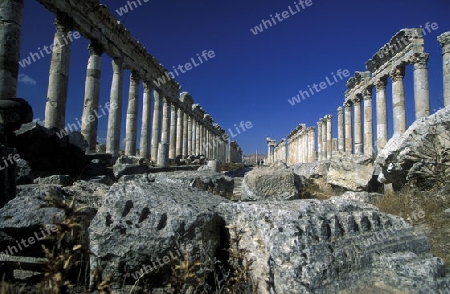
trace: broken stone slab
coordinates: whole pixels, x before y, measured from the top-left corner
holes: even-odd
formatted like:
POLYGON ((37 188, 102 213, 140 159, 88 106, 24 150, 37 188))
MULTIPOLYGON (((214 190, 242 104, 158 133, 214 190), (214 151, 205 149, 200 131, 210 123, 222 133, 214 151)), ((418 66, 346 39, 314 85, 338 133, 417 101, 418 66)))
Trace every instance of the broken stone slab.
POLYGON ((151 288, 160 286, 166 283, 170 277, 172 267, 188 255, 194 261, 212 257, 216 255, 216 250, 221 241, 222 222, 214 209, 221 203, 229 200, 184 186, 164 183, 140 183, 131 181, 115 184, 111 187, 89 229, 91 257, 91 265, 102 265, 104 278, 111 273, 113 289, 128 285, 134 285, 139 277, 141 282, 151 288), (140 273, 142 269, 142 278, 140 273))
POLYGON ((71 176, 67 175, 53 175, 51 176, 42 178, 38 178, 34 179, 34 184, 54 185, 68 186, 72 185, 74 181, 71 176))
POLYGON ((380 170, 378 181, 385 184, 392 183, 396 191, 399 190, 404 184, 408 183, 416 186, 420 186, 428 184, 433 185, 436 181, 433 177, 434 171, 446 164, 450 161, 450 136, 447 134, 450 129, 450 107, 446 107, 427 117, 418 119, 402 135, 396 134, 389 140, 384 149, 380 151, 376 159, 375 164, 379 166, 380 170), (437 163, 436 158, 441 158, 437 163))
POLYGON ((442 260, 432 257, 428 241, 424 234, 416 231, 400 217, 382 213, 374 206, 360 202, 346 200, 339 197, 333 197, 325 201, 309 200, 227 203, 220 204, 217 209, 223 218, 232 237, 235 227, 240 234, 239 250, 244 253, 246 258, 254 261, 251 267, 250 275, 257 286, 257 293, 291 293, 293 288, 298 293, 337 293, 358 285, 372 285, 377 281, 384 281, 393 288, 414 293, 437 293, 438 286, 433 282, 437 278, 448 281, 449 277, 442 277, 442 260), (401 262, 402 270, 391 267, 390 273, 385 273, 386 262, 379 262, 384 257, 386 259, 394 253, 403 254, 414 254, 416 263, 412 264, 409 260, 401 262), (424 271, 415 265, 421 262, 429 264, 428 268, 438 269, 438 273, 424 271), (427 292, 426 289, 433 289, 434 292, 427 292))
POLYGON ((113 173, 117 180, 124 175, 144 174, 150 171, 149 165, 144 164, 144 159, 139 157, 121 155, 116 161, 113 167, 113 173))
POLYGON ((279 200, 291 200, 300 198, 300 194, 304 187, 304 178, 297 175, 291 170, 282 165, 273 165, 271 168, 255 169, 245 174, 241 187, 241 201, 248 201, 279 200))
POLYGON ((371 193, 364 191, 360 192, 348 191, 343 194, 340 197, 344 199, 351 200, 360 201, 365 203, 374 204, 378 201, 377 200, 381 199, 385 195, 378 193, 371 193))

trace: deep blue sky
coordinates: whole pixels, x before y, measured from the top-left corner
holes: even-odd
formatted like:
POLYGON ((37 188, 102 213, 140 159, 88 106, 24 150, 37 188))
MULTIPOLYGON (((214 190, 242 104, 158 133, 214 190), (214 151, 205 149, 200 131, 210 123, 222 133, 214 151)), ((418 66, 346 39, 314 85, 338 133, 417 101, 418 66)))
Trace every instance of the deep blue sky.
MULTIPOLYGON (((308 85, 321 82, 339 69, 348 69, 352 76, 355 71, 364 71, 366 62, 400 29, 424 26, 428 22, 436 22, 439 28, 425 35, 425 50, 431 54, 429 63, 431 100, 433 111, 442 105, 442 66, 441 49, 436 39, 439 34, 450 30, 450 2, 446 0, 390 0, 366 1, 356 0, 326 1, 312 0, 312 5, 257 35, 249 30, 274 15, 295 7, 293 0, 225 1, 202 0, 190 1, 173 1, 140 0, 142 5, 120 17, 116 10, 128 3, 121 0, 101 0, 111 11, 140 42, 168 69, 185 63, 204 50, 213 50, 216 57, 177 77, 178 81, 194 98, 224 129, 233 128, 242 121, 250 121, 253 127, 235 137, 245 153, 266 152, 265 138, 269 136, 277 140, 283 138, 300 123, 315 125, 319 118, 327 114, 333 114, 333 132, 336 137, 336 109, 344 102, 345 80, 335 84, 294 106, 287 102, 301 90, 307 90, 308 85)), ((25 58, 45 45, 49 46, 53 42, 54 28, 54 16, 36 1, 25 0, 21 58, 25 58)), ((81 117, 83 102, 86 66, 89 55, 87 49, 88 41, 82 38, 72 42, 71 68, 66 123, 74 123, 81 117)), ((20 70, 20 74, 30 77, 33 81, 19 83, 18 96, 27 99, 33 107, 35 118, 44 119, 44 113, 50 63, 50 55, 45 57, 20 70)), ((100 106, 109 101, 111 78, 111 59, 104 54, 100 106)), ((409 65, 405 79, 408 126, 412 123, 414 106, 413 99, 412 69, 409 65)), ((107 118, 103 117, 99 121, 99 139, 106 137, 107 118)), ((124 77, 124 114, 129 82, 129 72, 124 77)), ((388 90, 389 122, 393 122, 390 104, 390 84, 388 90)), ((125 136, 125 120, 122 121, 122 136, 125 136)))

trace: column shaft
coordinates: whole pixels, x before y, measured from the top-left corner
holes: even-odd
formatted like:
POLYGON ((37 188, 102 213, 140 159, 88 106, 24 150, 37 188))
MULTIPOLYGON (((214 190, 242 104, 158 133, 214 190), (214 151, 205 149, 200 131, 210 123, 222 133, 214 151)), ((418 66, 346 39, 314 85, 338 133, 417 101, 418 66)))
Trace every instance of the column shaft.
POLYGON ((118 58, 112 59, 113 75, 110 96, 110 106, 111 108, 108 119, 108 126, 106 146, 106 152, 111 154, 115 157, 118 156, 120 145, 120 136, 122 115, 123 99, 122 95, 123 89, 123 78, 122 59, 118 58))
POLYGON ((86 152, 88 154, 97 152, 96 151, 98 120, 99 116, 98 113, 100 92, 102 48, 97 44, 91 43, 88 48, 90 53, 90 57, 88 62, 87 69, 85 86, 84 107, 83 107, 81 132, 88 144, 86 152))
POLYGON ((344 151, 345 149, 344 143, 345 139, 344 132, 344 120, 343 109, 344 108, 340 107, 337 109, 338 115, 338 151, 344 151))
POLYGON ((190 155, 194 153, 192 153, 193 147, 193 121, 194 121, 193 117, 189 115, 188 128, 188 154, 190 155))
POLYGON ((317 121, 318 139, 317 137, 318 146, 317 150, 318 154, 318 160, 321 161, 323 160, 323 140, 322 136, 323 136, 322 130, 322 126, 323 122, 321 118, 318 123, 317 121))
POLYGON ((183 111, 180 106, 180 108, 178 108, 177 119, 177 125, 176 144, 176 152, 175 157, 183 154, 183 145, 184 121, 184 115, 183 111))
POLYGON ((414 89, 415 111, 415 115, 416 119, 424 117, 428 117, 430 114, 430 103, 429 84, 428 69, 427 64, 429 57, 429 53, 424 53, 418 56, 415 56, 414 69, 414 89))
POLYGON ((189 118, 188 113, 184 113, 183 118, 183 137, 182 150, 182 154, 183 156, 187 156, 188 154, 188 147, 189 125, 189 118))
POLYGON ((177 135, 177 110, 176 106, 172 103, 171 109, 171 113, 170 132, 170 145, 169 158, 174 159, 175 159, 176 155, 177 135))
POLYGON ((372 88, 368 89, 366 89, 364 93, 364 155, 371 156, 372 158, 373 154, 373 126, 372 103, 372 88))
POLYGON ((356 97, 353 102, 354 106, 354 141, 355 139, 354 146, 354 153, 357 154, 362 154, 362 134, 361 113, 361 97, 356 97))
POLYGON ((49 78, 45 115, 45 128, 56 128, 63 129, 65 126, 65 120, 66 106, 68 87, 70 56, 70 43, 65 44, 65 37, 70 29, 64 22, 65 21, 59 18, 56 21, 56 32, 54 38, 49 78))
POLYGON ((158 161, 158 149, 160 141, 161 116, 161 96, 157 89, 153 90, 154 96, 154 104, 153 115, 152 132, 151 153, 151 160, 155 163, 159 162, 158 161))
POLYGON ((169 134, 170 128, 170 105, 169 98, 165 97, 164 96, 163 103, 163 110, 162 127, 161 142, 165 144, 169 144, 169 138, 170 132, 169 134))
POLYGON ((404 83, 403 79, 404 77, 405 69, 406 68, 403 67, 394 69, 391 73, 392 81, 393 81, 392 86, 393 111, 394 125, 394 133, 401 134, 405 132, 406 128, 406 119, 405 102, 404 87, 404 83))
POLYGON ((438 36, 438 40, 442 49, 443 71, 443 84, 444 88, 443 89, 444 107, 449 106, 450 104, 450 32, 446 32, 438 36))
POLYGON ((200 122, 196 121, 195 124, 195 155, 200 155, 200 122))
POLYGON ((327 160, 331 159, 332 157, 332 117, 331 115, 327 115, 326 118, 326 126, 327 134, 326 132, 327 148, 327 160))
POLYGON ((386 99, 386 89, 387 79, 382 77, 376 84, 376 106, 377 128, 377 145, 376 143, 377 153, 378 153, 383 149, 386 144, 388 140, 387 108, 386 99))
POLYGON ((125 151, 125 155, 132 156, 136 156, 137 132, 138 109, 139 91, 139 79, 136 74, 132 73, 130 77, 130 84, 129 91, 127 112, 126 119, 126 130, 125 151))
POLYGON ((353 142, 352 135, 352 103, 349 99, 344 105, 345 113, 345 151, 349 153, 352 153, 353 142))
POLYGON ((147 82, 144 82, 143 103, 142 123, 141 126, 140 149, 140 157, 145 159, 149 159, 150 153, 150 143, 149 145, 151 139, 150 135, 151 119, 151 83, 147 82))

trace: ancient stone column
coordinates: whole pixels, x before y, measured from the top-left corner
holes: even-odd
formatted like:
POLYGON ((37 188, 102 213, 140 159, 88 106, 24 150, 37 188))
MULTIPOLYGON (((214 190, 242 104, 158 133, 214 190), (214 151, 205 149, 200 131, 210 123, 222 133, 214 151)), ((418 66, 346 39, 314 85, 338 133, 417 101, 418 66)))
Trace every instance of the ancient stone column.
POLYGON ((444 101, 444 105, 445 107, 450 105, 450 32, 446 32, 438 36, 438 40, 442 48, 443 68, 443 83, 444 87, 443 89, 444 101))
POLYGON ((152 121, 152 131, 151 154, 151 160, 156 164, 158 161, 158 151, 160 140, 160 132, 161 124, 160 126, 161 114, 161 106, 162 98, 159 92, 155 89, 153 94, 154 96, 153 123, 152 121))
POLYGON ((193 117, 189 115, 188 128, 188 154, 191 155, 192 153, 193 147, 193 124, 194 119, 193 117))
POLYGON ((204 128, 201 122, 199 124, 199 146, 198 151, 199 155, 204 155, 204 136, 203 138, 204 132, 204 128))
POLYGON ((348 101, 344 103, 345 115, 345 151, 349 153, 352 153, 353 142, 352 135, 353 134, 352 129, 352 104, 353 104, 349 99, 348 101))
POLYGON ((164 97, 163 100, 163 110, 162 127, 161 142, 164 143, 169 144, 169 138, 170 132, 169 134, 170 128, 170 109, 171 107, 170 102, 168 97, 164 97))
POLYGON ((66 44, 65 38, 71 29, 70 20, 63 17, 58 17, 55 22, 56 28, 54 39, 49 78, 45 115, 45 128, 56 128, 63 129, 65 125, 66 102, 67 98, 69 73, 70 55, 70 47, 71 43, 66 44))
POLYGON ((327 144, 327 124, 326 119, 324 116, 322 119, 322 160, 326 160, 327 158, 327 149, 328 151, 327 144))
POLYGON ((382 78, 376 82, 375 87, 376 85, 376 106, 377 128, 377 140, 376 149, 377 153, 383 149, 386 144, 388 140, 388 134, 387 115, 386 92, 387 78, 382 78))
POLYGON ((130 84, 129 91, 127 112, 126 119, 126 128, 125 151, 125 155, 132 156, 136 156, 137 132, 138 111, 139 89, 139 78, 136 73, 132 73, 130 77, 130 84))
POLYGON ((344 142, 345 138, 344 133, 344 120, 343 109, 342 107, 338 107, 337 111, 338 113, 338 151, 344 151, 345 149, 344 142))
POLYGON ((405 104, 404 87, 404 83, 405 67, 399 67, 392 70, 391 74, 392 82, 393 80, 392 87, 393 110, 394 126, 394 133, 401 134, 405 132, 406 128, 406 117, 405 104))
POLYGON ((325 117, 326 123, 326 132, 327 130, 326 137, 327 157, 326 159, 331 159, 332 155, 332 115, 328 115, 325 117))
POLYGON ((323 159, 323 140, 322 136, 323 136, 322 130, 322 126, 323 122, 321 118, 317 123, 318 137, 317 142, 318 140, 318 146, 317 150, 318 154, 318 161, 322 161, 323 159))
POLYGON ((198 120, 195 124, 195 155, 200 155, 200 130, 201 126, 199 121, 198 120))
POLYGON ((270 155, 271 149, 270 144, 268 141, 268 145, 267 158, 267 164, 273 163, 270 161, 271 156, 270 158, 270 155))
POLYGON ((143 82, 144 89, 143 96, 143 105, 142 122, 141 126, 140 147, 140 157, 145 158, 143 159, 148 159, 150 155, 150 140, 151 140, 150 136, 151 108, 151 94, 152 86, 150 82, 143 82))
POLYGON ((188 146, 189 126, 188 128, 189 122, 189 117, 188 113, 184 113, 183 118, 183 130, 182 154, 183 156, 187 156, 188 154, 189 146, 188 146))
POLYGON ((0 42, 2 45, 0 49, 0 100, 17 97, 17 83, 19 67, 21 40, 21 28, 23 4, 23 0, 12 0, 10 1, 2 1, 0 8, 0 13, 2 21, 0 23, 0 42))
POLYGON ((364 155, 371 156, 372 158, 373 154, 373 126, 372 103, 372 88, 369 88, 364 91, 363 95, 364 99, 364 155))
POLYGON ((177 108, 173 103, 171 107, 170 137, 170 145, 169 158, 174 159, 176 158, 176 154, 177 134, 177 108))
POLYGON ((110 105, 111 107, 108 119, 108 126, 106 146, 106 152, 111 154, 115 157, 117 156, 119 151, 120 145, 120 137, 122 114, 122 109, 123 99, 122 95, 123 83, 123 79, 122 58, 115 58, 112 60, 113 74, 112 83, 111 87, 110 96, 110 105))
POLYGON ((308 141, 309 141, 308 131, 305 127, 305 129, 302 136, 303 140, 303 162, 308 162, 309 154, 309 145, 308 141))
POLYGON ((178 108, 177 120, 177 124, 176 145, 176 152, 175 157, 183 154, 183 143, 184 123, 184 113, 181 107, 178 108))
POLYGON ((353 102, 354 106, 354 153, 357 154, 362 154, 362 134, 361 113, 361 97, 362 96, 358 95, 354 98, 353 102))
POLYGON ((85 87, 85 93, 83 110, 81 122, 82 122, 81 132, 88 144, 86 152, 88 154, 97 152, 96 151, 98 121, 99 116, 98 112, 99 104, 100 87, 101 75, 101 63, 103 48, 95 43, 91 43, 88 47, 90 55, 87 68, 85 87))
POLYGON ((316 157, 316 148, 315 131, 316 127, 310 127, 310 145, 311 143, 310 149, 311 155, 310 153, 311 158, 311 162, 315 162, 317 160, 316 157))
POLYGON ((423 117, 428 117, 430 114, 430 100, 429 87, 428 68, 427 64, 429 57, 429 53, 422 53, 419 55, 414 56, 414 89, 415 111, 416 120, 423 117))

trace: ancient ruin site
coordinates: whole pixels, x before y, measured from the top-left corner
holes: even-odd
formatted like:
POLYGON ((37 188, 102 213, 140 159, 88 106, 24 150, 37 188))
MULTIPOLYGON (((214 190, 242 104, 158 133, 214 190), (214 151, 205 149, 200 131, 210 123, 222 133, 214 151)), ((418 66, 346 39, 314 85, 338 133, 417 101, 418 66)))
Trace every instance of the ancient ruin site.
POLYGON ((439 0, 426 1, 384 0, 373 2, 346 0, 323 3, 312 0, 288 1, 231 1, 71 0, 0 0, 0 294, 31 293, 262 293, 278 294, 293 293, 418 293, 450 293, 450 40, 449 3, 439 0))

